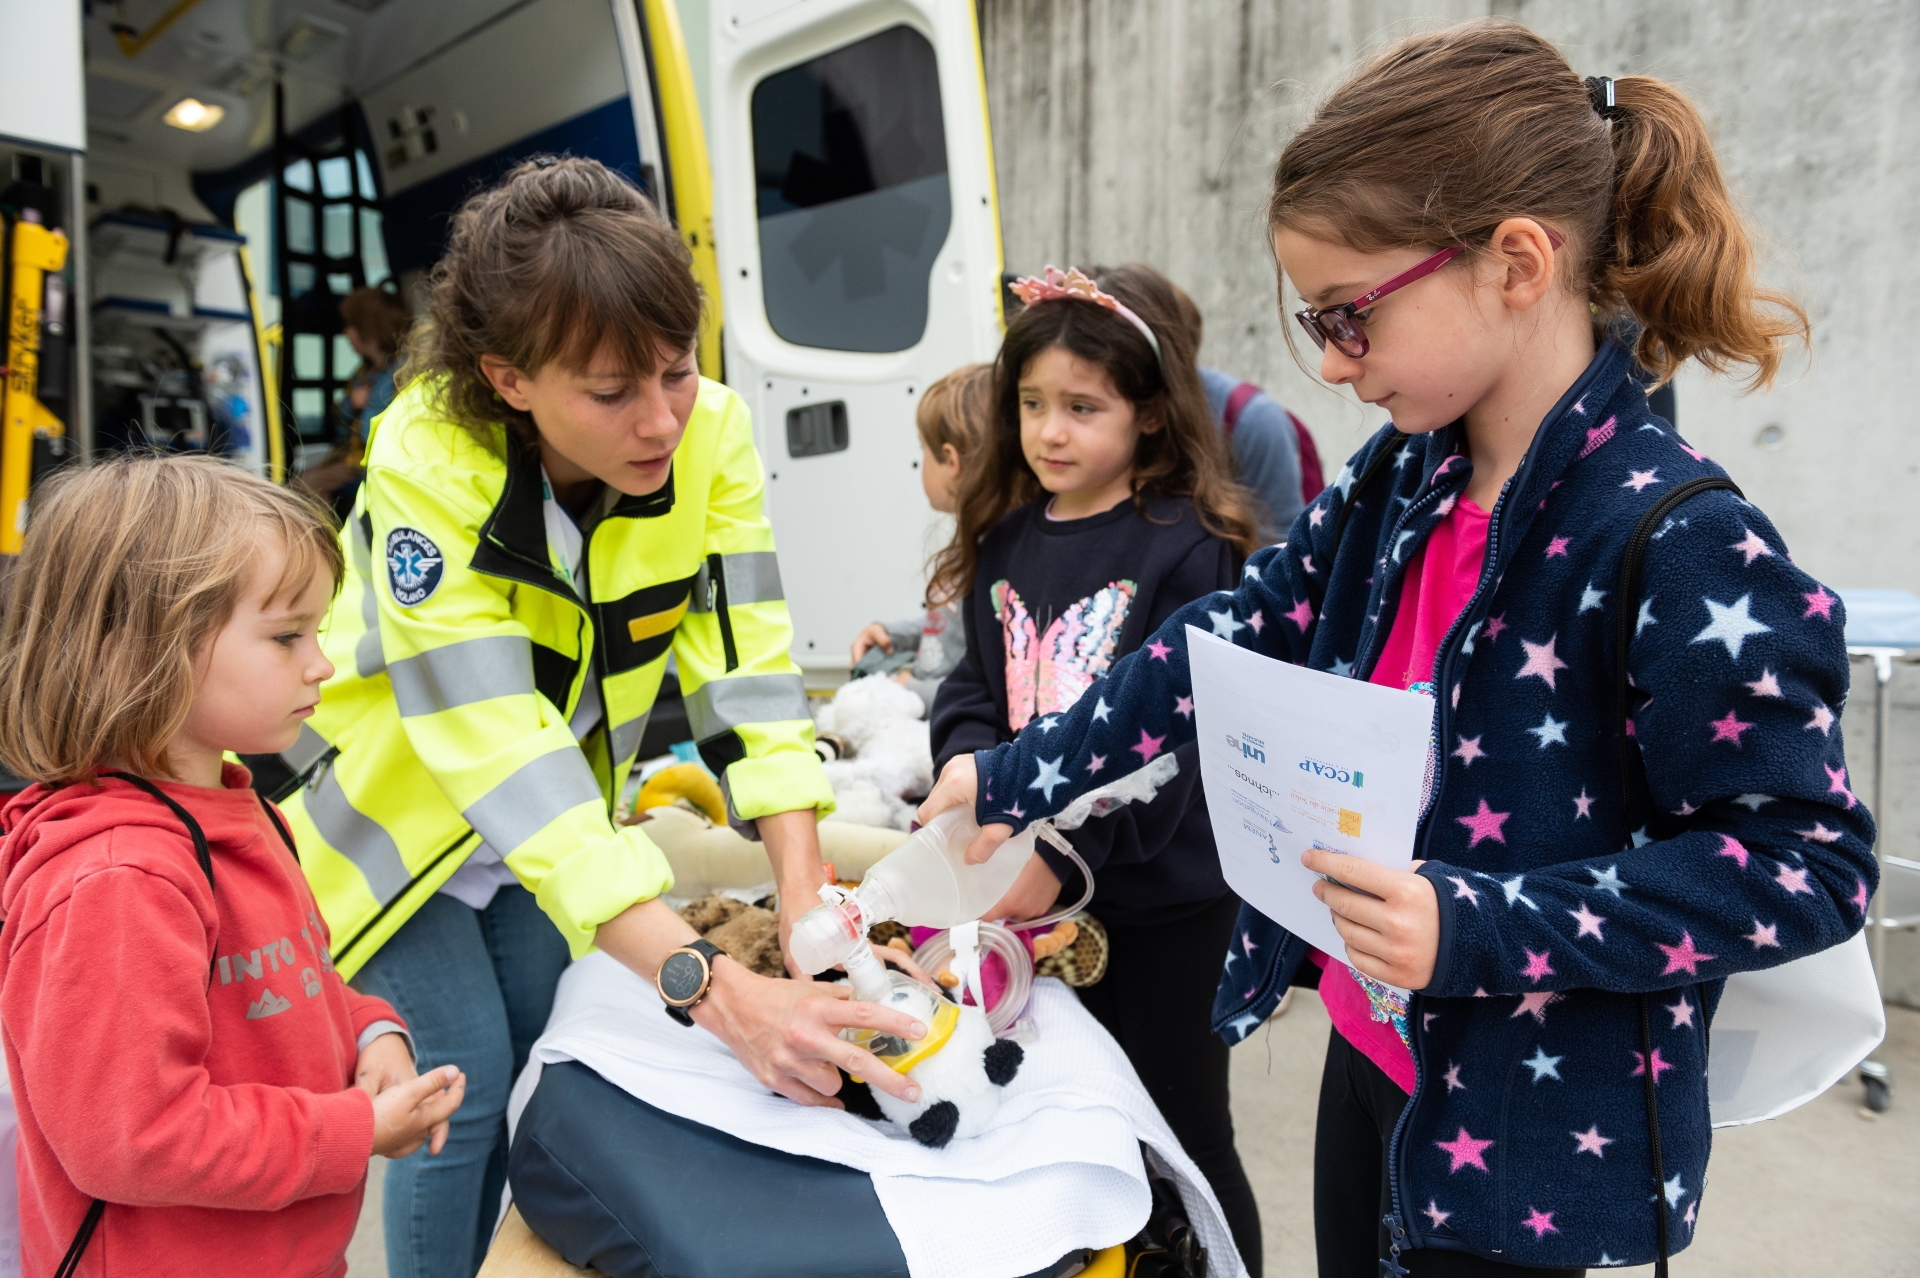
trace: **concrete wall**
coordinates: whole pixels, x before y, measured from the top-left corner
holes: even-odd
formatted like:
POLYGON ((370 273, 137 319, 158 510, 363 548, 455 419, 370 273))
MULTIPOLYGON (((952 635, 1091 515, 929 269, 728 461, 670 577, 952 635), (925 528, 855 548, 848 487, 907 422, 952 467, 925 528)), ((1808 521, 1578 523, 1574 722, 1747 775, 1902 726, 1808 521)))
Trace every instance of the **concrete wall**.
MULTIPOLYGON (((1422 0, 979 0, 1008 269, 1144 259, 1166 271, 1196 297, 1209 322, 1204 359, 1272 389, 1310 423, 1330 472, 1385 418, 1316 382, 1296 365, 1285 340, 1261 211, 1273 162, 1293 130, 1354 59, 1415 30, 1492 13, 1515 17, 1556 40, 1583 74, 1654 74, 1684 86, 1708 116, 1735 193, 1770 245, 1767 278, 1799 296, 1814 322, 1814 348, 1770 395, 1743 396, 1730 384, 1689 370, 1678 379, 1679 421, 1688 438, 1722 463, 1778 524, 1801 565, 1832 585, 1920 589, 1920 439, 1913 406, 1920 401, 1920 171, 1911 160, 1920 137, 1920 4, 1864 0, 1812 7, 1797 0, 1422 0), (1785 430, 1778 447, 1762 447, 1757 437, 1770 424, 1785 430)), ((1920 860, 1920 666, 1898 670, 1885 835, 1888 850, 1920 860)), ((1872 673, 1855 662, 1856 691, 1845 724, 1857 790, 1867 794, 1872 762, 1872 673)), ((1920 999, 1920 936, 1896 937, 1889 963, 1891 993, 1920 999)))
POLYGON ((1813 352, 1772 395, 1741 397, 1734 386, 1689 372, 1678 383, 1681 429, 1723 464, 1779 525, 1800 563, 1832 585, 1920 588, 1920 523, 1911 498, 1920 485, 1920 436, 1911 425, 1920 375, 1912 350, 1920 319, 1920 178, 1911 158, 1920 139, 1920 6, 1887 1, 1808 6, 1798 0, 1481 0, 980 0, 1008 269, 1138 259, 1160 266, 1194 294, 1209 322, 1205 359, 1276 391, 1309 422, 1334 466, 1383 418, 1315 384, 1294 366, 1284 339, 1260 211, 1273 162, 1294 127, 1355 58, 1413 30, 1489 14, 1511 15, 1556 40, 1584 74, 1657 74, 1689 90, 1715 127, 1720 156, 1738 196, 1771 245, 1767 276, 1802 299, 1816 326, 1813 352), (1766 425, 1784 427, 1784 443, 1769 451, 1755 440, 1766 425))

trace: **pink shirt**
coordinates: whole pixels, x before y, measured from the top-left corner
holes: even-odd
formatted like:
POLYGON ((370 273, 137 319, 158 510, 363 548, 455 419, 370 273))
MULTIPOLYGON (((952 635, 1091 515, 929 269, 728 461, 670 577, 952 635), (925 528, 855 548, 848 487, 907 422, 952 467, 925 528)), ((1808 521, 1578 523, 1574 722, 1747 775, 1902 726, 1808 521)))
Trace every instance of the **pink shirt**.
MULTIPOLYGON (((1369 682, 1434 695, 1434 665, 1439 645, 1474 593, 1485 560, 1489 513, 1462 497, 1409 563, 1402 583, 1399 611, 1369 682)), ((1415 1069, 1407 1041, 1406 1007, 1396 992, 1315 950, 1312 960, 1324 969, 1318 990, 1335 1029, 1409 1094, 1415 1085, 1415 1069)))

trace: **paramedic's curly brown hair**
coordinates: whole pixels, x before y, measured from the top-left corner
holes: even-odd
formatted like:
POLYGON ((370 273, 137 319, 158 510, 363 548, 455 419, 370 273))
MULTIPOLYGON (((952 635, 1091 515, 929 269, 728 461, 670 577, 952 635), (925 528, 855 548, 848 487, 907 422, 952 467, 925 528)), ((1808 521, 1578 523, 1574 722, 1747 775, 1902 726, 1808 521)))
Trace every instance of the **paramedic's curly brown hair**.
POLYGON ((440 405, 452 418, 492 446, 498 422, 530 445, 538 436, 531 417, 500 401, 481 369, 481 356, 493 354, 524 373, 536 373, 552 361, 579 372, 603 349, 614 353, 627 374, 642 378, 694 346, 703 304, 686 245, 641 191, 621 175, 592 159, 540 157, 516 165, 498 184, 471 197, 454 218, 448 251, 432 271, 428 315, 417 325, 402 382, 424 374, 441 376, 440 405))
POLYGON ((1095 267, 1089 272, 1100 287, 1134 311, 1155 333, 1162 359, 1132 324, 1106 308, 1078 300, 1056 299, 1026 307, 1010 322, 994 369, 993 404, 976 457, 970 455, 962 472, 954 538, 935 558, 930 598, 959 600, 973 589, 981 540, 1013 509, 1046 493, 1025 459, 1021 437, 1020 380, 1040 354, 1055 346, 1104 371, 1118 393, 1132 403, 1141 429, 1136 445, 1133 480, 1136 507, 1157 495, 1191 500, 1202 527, 1246 557, 1258 545, 1249 494, 1234 478, 1225 438, 1214 420, 1198 372, 1197 351, 1178 312, 1178 289, 1153 267, 1131 264, 1115 268, 1095 267))
POLYGON ((0 759, 22 777, 56 786, 80 781, 109 765, 151 777, 168 775, 165 749, 183 727, 195 693, 194 660, 210 637, 228 621, 266 551, 284 546, 287 556, 271 594, 276 600, 304 590, 315 572, 328 573, 336 591, 343 573, 342 554, 332 517, 309 497, 207 456, 120 456, 65 470, 38 489, 21 553, 9 576, 0 624, 0 759))
POLYGON ((1635 355, 1663 381, 1690 357, 1717 373, 1748 365, 1754 387, 1770 385, 1790 340, 1807 340, 1807 316, 1787 295, 1757 286, 1754 237, 1729 196, 1703 119, 1684 93, 1650 76, 1627 76, 1614 81, 1616 108, 1611 122, 1597 113, 1585 82, 1553 45, 1518 22, 1487 18, 1400 40, 1338 87, 1284 150, 1275 172, 1268 210, 1270 224, 1367 251, 1415 247, 1485 249, 1496 226, 1508 217, 1531 216, 1565 234, 1570 251, 1564 282, 1591 301, 1603 319, 1629 317, 1640 326, 1635 355))

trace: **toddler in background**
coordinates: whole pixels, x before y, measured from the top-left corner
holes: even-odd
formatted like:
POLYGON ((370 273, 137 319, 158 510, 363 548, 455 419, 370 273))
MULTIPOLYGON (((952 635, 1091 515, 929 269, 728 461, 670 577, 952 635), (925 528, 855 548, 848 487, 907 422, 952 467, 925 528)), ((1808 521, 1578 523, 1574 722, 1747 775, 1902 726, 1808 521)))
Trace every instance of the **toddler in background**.
MULTIPOLYGON (((923 450, 921 472, 923 491, 936 513, 955 514, 963 460, 977 453, 984 425, 992 409, 992 365, 973 363, 944 376, 926 388, 916 410, 916 423, 923 450)), ((851 657, 857 675, 895 670, 895 677, 920 696, 930 712, 939 685, 965 655, 966 648, 956 601, 931 599, 924 616, 888 623, 874 622, 860 632, 852 644, 851 657), (874 658, 874 648, 893 660, 874 658), (869 668, 859 668, 864 658, 869 668)))
POLYGON ((451 1065, 417 1078, 406 1031, 387 1002, 352 991, 332 968, 328 937, 282 819, 224 753, 275 753, 292 745, 331 671, 315 631, 343 573, 338 543, 326 515, 294 493, 208 457, 120 458, 67 472, 46 485, 11 579, 0 636, 0 759, 35 783, 0 812, 1 1026, 19 1122, 18 1178, 24 1272, 67 1275, 343 1274, 372 1153, 399 1158, 429 1141, 437 1153, 464 1092, 464 1076, 451 1065))

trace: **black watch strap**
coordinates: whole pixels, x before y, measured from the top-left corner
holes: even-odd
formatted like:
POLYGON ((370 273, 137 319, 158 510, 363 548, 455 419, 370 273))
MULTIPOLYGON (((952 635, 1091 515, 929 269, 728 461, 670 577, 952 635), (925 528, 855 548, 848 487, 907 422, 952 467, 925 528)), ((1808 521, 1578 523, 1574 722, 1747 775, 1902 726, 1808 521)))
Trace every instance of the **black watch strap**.
MULTIPOLYGON (((666 1013, 682 1025, 692 1027, 694 1022, 690 1014, 692 1009, 700 1003, 711 989, 712 965, 715 960, 727 953, 720 947, 702 938, 679 947, 667 956, 667 961, 671 961, 675 955, 688 952, 700 955, 706 964, 706 974, 698 989, 691 998, 679 1003, 669 1001, 664 989, 660 989, 666 1013)), ((659 988, 659 980, 656 976, 656 987, 659 988)), ((662 970, 666 967, 663 961, 662 970)))

